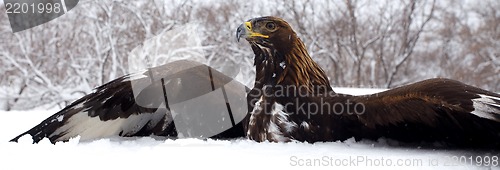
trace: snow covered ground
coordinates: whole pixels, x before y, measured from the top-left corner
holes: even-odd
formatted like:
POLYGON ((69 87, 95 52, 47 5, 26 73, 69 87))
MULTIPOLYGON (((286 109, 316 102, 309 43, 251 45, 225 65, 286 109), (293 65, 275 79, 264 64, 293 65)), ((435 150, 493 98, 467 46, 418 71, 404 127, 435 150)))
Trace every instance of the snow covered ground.
MULTIPOLYGON (((36 145, 31 144, 31 138, 26 136, 17 143, 7 142, 13 137, 37 124, 58 110, 13 111, 8 112, 0 111, 0 170, 19 169, 176 169, 206 168, 215 169, 254 169, 258 168, 267 169, 275 168, 284 169, 397 169, 418 169, 498 169, 498 160, 499 153, 477 152, 458 150, 453 151, 398 147, 390 146, 384 141, 373 142, 369 141, 356 142, 352 141, 319 143, 312 144, 304 143, 258 143, 243 139, 227 141, 188 139, 174 140, 157 140, 151 137, 135 138, 119 138, 105 139, 88 142, 80 142, 76 139, 53 145, 47 139, 36 145), (489 160, 490 164, 496 164, 497 167, 480 167, 471 165, 470 159, 476 159, 477 155, 484 164, 489 160), (463 160, 458 162, 453 160, 460 159, 461 155, 463 160)), ((376 92, 382 90, 337 88, 337 92, 356 94, 363 94, 376 92)))

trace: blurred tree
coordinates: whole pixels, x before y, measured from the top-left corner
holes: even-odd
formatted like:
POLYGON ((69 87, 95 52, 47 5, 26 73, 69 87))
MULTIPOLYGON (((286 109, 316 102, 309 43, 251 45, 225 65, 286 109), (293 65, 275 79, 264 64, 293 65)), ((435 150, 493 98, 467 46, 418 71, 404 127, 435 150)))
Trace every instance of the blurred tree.
MULTIPOLYGON (((238 80, 249 86, 253 85, 253 55, 247 44, 235 42, 234 31, 241 22, 257 16, 274 15, 289 21, 306 45, 311 55, 326 71, 333 86, 372 87, 392 87, 434 77, 447 77, 493 91, 500 91, 500 2, 495 0, 476 1, 458 0, 431 1, 421 0, 395 1, 388 0, 374 1, 346 0, 342 1, 316 0, 292 1, 257 1, 231 0, 227 1, 205 0, 102 1, 98 0, 84 0, 67 14, 55 20, 32 29, 13 34, 6 15, 0 15, 0 73, 0 109, 29 109, 41 106, 52 107, 57 105, 63 107, 96 87, 129 71, 129 53, 147 40, 157 40, 162 43, 153 46, 162 53, 146 53, 154 55, 163 55, 159 64, 177 59, 192 57, 228 74, 239 72, 238 80), (158 35, 173 35, 195 35, 199 37, 187 36, 190 40, 177 43, 154 38, 158 35)), ((5 9, 0 7, 0 12, 4 13, 5 9)))

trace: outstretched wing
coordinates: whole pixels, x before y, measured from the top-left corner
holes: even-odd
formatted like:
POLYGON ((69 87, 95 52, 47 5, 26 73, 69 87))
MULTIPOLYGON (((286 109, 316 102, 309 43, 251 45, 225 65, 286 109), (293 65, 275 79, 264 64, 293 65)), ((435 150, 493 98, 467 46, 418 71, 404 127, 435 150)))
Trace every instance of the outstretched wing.
MULTIPOLYGON (((224 108, 231 113, 232 126, 224 126, 226 131, 216 137, 233 137, 244 136, 239 122, 247 111, 245 102, 245 107, 229 102, 229 98, 238 101, 244 101, 247 87, 238 83, 231 78, 205 65, 191 61, 182 60, 170 63, 162 66, 151 68, 143 72, 123 76, 99 87, 93 92, 79 99, 43 121, 38 125, 11 140, 16 143, 20 137, 27 134, 31 135, 35 144, 44 138, 48 138, 53 143, 60 141, 66 141, 73 137, 80 136, 80 140, 89 140, 115 136, 146 136, 150 135, 165 136, 178 136, 174 120, 190 120, 202 121, 199 117, 183 113, 182 107, 187 106, 178 104, 206 94, 218 89, 224 93, 224 99, 214 99, 205 103, 206 108, 220 107, 222 102, 224 108), (181 107, 179 113, 172 113, 172 106, 181 107)), ((183 126, 186 133, 192 133, 191 123, 183 126)), ((214 117, 221 116, 211 114, 205 117, 214 117)))
POLYGON ((405 86, 373 95, 350 97, 354 102, 359 103, 357 111, 363 111, 357 114, 355 118, 345 122, 350 123, 356 122, 360 128, 345 129, 358 138, 370 138, 387 137, 403 141, 413 142, 418 141, 441 141, 460 146, 471 146, 483 147, 500 146, 500 95, 471 86, 466 85, 457 81, 446 79, 432 79, 405 86))

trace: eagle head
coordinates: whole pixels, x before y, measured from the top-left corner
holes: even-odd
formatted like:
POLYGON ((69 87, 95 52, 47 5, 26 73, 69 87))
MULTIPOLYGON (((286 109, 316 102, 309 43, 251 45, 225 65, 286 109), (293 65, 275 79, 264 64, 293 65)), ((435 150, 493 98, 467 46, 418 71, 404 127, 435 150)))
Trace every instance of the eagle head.
MULTIPOLYGON (((281 85, 288 86, 292 85, 296 87, 304 87, 309 92, 315 92, 315 86, 327 87, 328 91, 332 91, 327 77, 323 70, 312 59, 309 55, 305 46, 289 24, 281 18, 270 16, 254 18, 245 22, 238 27, 236 33, 236 37, 238 41, 242 38, 246 39, 250 44, 255 55, 254 62, 256 69, 255 87, 260 88, 264 85, 281 85)), ((317 92, 325 92, 323 89, 317 92)))
POLYGON ((282 52, 290 51, 290 49, 293 45, 294 42, 296 42, 297 36, 291 27, 287 22, 280 18, 269 16, 264 17, 254 18, 245 22, 238 27, 236 34, 237 42, 240 38, 244 38, 253 46, 255 46, 275 49, 282 52))

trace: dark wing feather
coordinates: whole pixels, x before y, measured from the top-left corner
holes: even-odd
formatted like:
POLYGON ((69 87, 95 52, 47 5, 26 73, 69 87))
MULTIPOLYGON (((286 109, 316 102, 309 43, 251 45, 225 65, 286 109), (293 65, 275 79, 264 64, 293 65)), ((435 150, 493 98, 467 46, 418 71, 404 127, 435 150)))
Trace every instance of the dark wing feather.
POLYGON ((60 141, 66 141, 79 135, 88 135, 86 136, 80 136, 84 139, 90 139, 115 135, 126 136, 132 136, 139 132, 144 134, 159 133, 161 132, 153 132, 150 130, 163 130, 154 127, 161 126, 167 126, 162 124, 167 124, 172 122, 168 118, 167 111, 164 104, 162 109, 159 107, 163 100, 149 100, 151 107, 144 107, 136 103, 136 98, 147 98, 144 96, 149 96, 153 97, 159 95, 151 95, 150 89, 157 89, 162 86, 159 83, 145 84, 145 88, 141 90, 137 97, 134 97, 132 82, 136 83, 146 83, 148 80, 147 75, 137 74, 135 75, 128 75, 118 78, 99 87, 93 92, 77 100, 60 111, 41 122, 40 124, 11 140, 16 143, 20 137, 27 134, 31 135, 35 144, 46 137, 53 143, 60 141), (141 119, 129 122, 116 122, 118 119, 128 119, 132 115, 144 115, 141 119), (104 130, 110 126, 119 126, 112 131, 104 132, 104 130), (133 127, 128 129, 124 126, 133 127), (94 134, 90 133, 94 130, 94 134))
POLYGON ((500 125, 499 120, 500 110, 498 107, 500 104, 500 95, 493 93, 452 80, 446 79, 432 79, 428 80, 382 92, 377 94, 366 96, 354 96, 349 98, 357 103, 362 103, 364 107, 364 113, 351 117, 351 121, 344 122, 355 124, 361 128, 344 129, 350 134, 358 138, 368 138, 375 139, 381 137, 386 137, 408 142, 423 141, 433 142, 436 141, 442 141, 454 145, 464 147, 500 147, 500 125))
MULTIPOLYGON (((245 87, 241 84, 227 85, 233 79, 205 65, 191 61, 183 60, 152 68, 144 72, 124 76, 116 79, 99 87, 93 92, 79 99, 43 121, 38 125, 14 138, 10 141, 17 142, 20 137, 27 134, 31 135, 35 144, 44 138, 48 138, 53 143, 60 141, 66 141, 73 137, 80 136, 80 140, 89 140, 113 136, 146 136, 150 135, 167 136, 178 136, 170 109, 170 104, 182 102, 209 92, 201 90, 192 90, 200 88, 200 84, 211 84, 212 88, 223 88, 229 97, 240 96, 244 99, 245 92, 237 87, 245 87), (171 98, 167 98, 166 91, 171 92, 167 95, 171 98)), ((242 125, 240 121, 236 126, 217 136, 221 138, 243 136, 242 125)), ((232 109, 236 111, 239 109, 234 104, 232 109)), ((207 103, 207 107, 211 107, 211 103, 207 103)))

